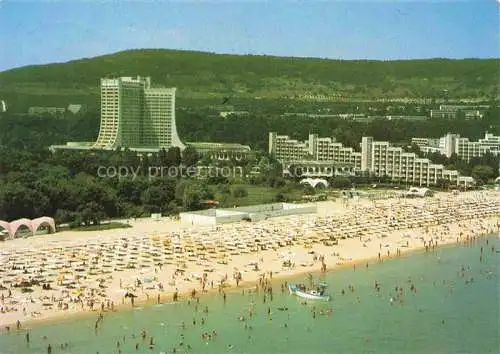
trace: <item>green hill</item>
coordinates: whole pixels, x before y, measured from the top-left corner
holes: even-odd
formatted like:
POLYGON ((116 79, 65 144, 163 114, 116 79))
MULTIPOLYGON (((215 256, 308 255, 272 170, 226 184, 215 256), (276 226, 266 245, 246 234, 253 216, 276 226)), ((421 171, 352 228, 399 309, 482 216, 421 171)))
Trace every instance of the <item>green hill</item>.
POLYGON ((403 97, 437 97, 447 90, 449 97, 497 98, 499 60, 495 59, 470 59, 456 60, 442 59, 391 61, 375 61, 361 60, 351 61, 310 58, 302 58, 244 55, 228 55, 189 51, 144 49, 124 51, 113 54, 61 63, 23 67, 0 72, 0 98, 7 99, 12 107, 20 108, 28 105, 63 105, 77 101, 97 105, 99 78, 107 76, 151 76, 154 84, 178 87, 178 98, 183 99, 214 99, 229 95, 237 96, 243 99, 264 98, 298 98, 306 94, 315 95, 338 95, 357 98, 403 97))

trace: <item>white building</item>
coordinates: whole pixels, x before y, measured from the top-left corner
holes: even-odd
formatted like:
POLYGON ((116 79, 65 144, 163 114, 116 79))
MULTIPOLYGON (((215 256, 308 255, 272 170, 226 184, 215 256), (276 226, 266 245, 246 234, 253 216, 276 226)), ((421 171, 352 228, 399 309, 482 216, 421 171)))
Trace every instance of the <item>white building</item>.
POLYGON ((114 149, 118 147, 167 148, 175 146, 183 150, 185 147, 177 133, 175 121, 175 88, 152 88, 150 77, 124 77, 109 79, 101 79, 101 124, 98 138, 93 148, 106 149, 114 149))
POLYGON ((435 185, 442 179, 450 181, 452 185, 469 186, 473 183, 472 177, 464 177, 459 175, 458 171, 445 169, 443 165, 437 164, 433 164, 428 158, 421 158, 414 153, 406 152, 400 147, 392 147, 389 142, 377 141, 373 141, 371 146, 362 144, 362 155, 366 155, 366 160, 371 162, 364 170, 376 176, 386 176, 393 180, 423 186, 435 185))
POLYGON ((434 109, 430 111, 430 117, 433 118, 455 119, 462 115, 466 119, 482 119, 485 112, 489 107, 488 105, 446 105, 444 104, 439 106, 439 109, 434 109))
POLYGON ((457 134, 451 134, 449 133, 445 136, 438 139, 439 143, 435 144, 436 139, 422 138, 412 138, 412 144, 416 144, 420 147, 421 151, 426 153, 437 152, 449 157, 453 154, 457 154, 462 159, 468 162, 475 157, 480 157, 489 152, 495 155, 500 154, 500 137, 489 133, 485 133, 485 137, 475 142, 469 141, 469 139, 461 137, 457 134))
POLYGON ((357 171, 361 171, 361 153, 356 151, 352 148, 348 147, 344 147, 342 143, 338 142, 333 138, 319 138, 317 134, 309 134, 308 140, 303 142, 289 138, 288 136, 278 135, 274 132, 269 132, 269 154, 274 156, 278 160, 283 163, 290 163, 296 161, 312 160, 313 161, 327 161, 333 164, 350 165, 357 171))
POLYGON ((188 225, 213 226, 221 224, 245 221, 258 221, 270 218, 294 215, 313 214, 317 212, 317 208, 316 204, 312 204, 306 203, 302 204, 288 203, 271 203, 251 206, 232 208, 197 210, 199 211, 184 212, 179 214, 181 222, 188 225))
MULTIPOLYGON (((172 147, 177 147, 182 151, 186 146, 179 137, 176 126, 175 106, 176 88, 152 87, 150 77, 131 77, 103 78, 100 81, 101 103, 101 117, 99 133, 96 142, 69 142, 65 145, 50 145, 49 150, 53 152, 57 150, 89 150, 94 149, 105 150, 128 149, 142 155, 156 153, 162 149, 167 150, 172 147)), ((240 160, 250 153, 250 147, 245 145, 210 142, 194 142, 188 144, 195 148, 200 156, 209 155, 212 159, 223 160, 235 159, 240 160)), ((73 114, 82 113, 83 106, 72 104, 68 108, 73 114)))
MULTIPOLYGON (((304 142, 291 139, 287 136, 280 136, 272 132, 269 136, 269 153, 282 163, 286 169, 298 163, 304 165, 303 160, 312 161, 309 167, 314 168, 313 161, 328 161, 335 165, 352 166, 349 172, 365 172, 377 176, 386 176, 393 180, 421 186, 435 185, 442 179, 450 181, 452 185, 463 186, 471 186, 475 181, 470 177, 459 176, 458 171, 445 169, 443 165, 434 164, 428 159, 419 157, 414 153, 405 152, 401 147, 392 147, 389 142, 376 141, 371 137, 363 137, 361 143, 361 152, 357 152, 352 148, 345 147, 331 138, 319 138, 314 134, 310 134, 308 140, 304 142)), ((321 170, 322 175, 316 173, 319 172, 315 170, 306 176, 328 176, 333 170, 321 170)))
POLYGON ((81 114, 85 113, 86 109, 86 108, 84 105, 80 104, 69 104, 67 108, 67 111, 73 114, 81 114))

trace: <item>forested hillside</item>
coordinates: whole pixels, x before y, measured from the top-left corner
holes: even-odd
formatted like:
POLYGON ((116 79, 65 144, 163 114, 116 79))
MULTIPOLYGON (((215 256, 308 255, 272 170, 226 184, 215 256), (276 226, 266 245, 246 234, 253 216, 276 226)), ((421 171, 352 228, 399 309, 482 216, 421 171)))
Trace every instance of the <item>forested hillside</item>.
POLYGON ((51 105, 64 105, 71 101, 90 103, 97 102, 99 78, 109 76, 151 76, 154 84, 178 87, 178 97, 189 99, 210 99, 229 95, 244 98, 298 98, 307 95, 341 96, 346 98, 415 97, 473 97, 489 99, 498 97, 498 59, 471 59, 457 60, 441 59, 394 61, 374 61, 362 60, 352 61, 321 59, 244 55, 226 55, 202 52, 148 49, 144 50, 131 50, 93 58, 76 60, 64 63, 30 66, 0 72, 0 97, 9 101, 14 108, 30 104, 39 106, 44 102, 51 105))

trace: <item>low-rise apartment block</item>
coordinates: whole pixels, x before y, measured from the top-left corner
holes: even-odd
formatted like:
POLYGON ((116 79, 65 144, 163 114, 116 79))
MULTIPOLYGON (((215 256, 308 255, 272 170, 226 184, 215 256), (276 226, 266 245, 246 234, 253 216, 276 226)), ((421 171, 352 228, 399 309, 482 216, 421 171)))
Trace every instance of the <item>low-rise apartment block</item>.
POLYGON ((269 153, 281 162, 302 161, 306 160, 317 161, 329 161, 334 164, 351 165, 357 171, 361 170, 361 153, 356 151, 350 147, 344 147, 342 143, 338 142, 333 138, 321 138, 316 134, 309 134, 308 140, 303 142, 289 138, 288 136, 278 135, 274 131, 269 134, 269 153))
POLYGON ((376 176, 387 176, 392 180, 422 186, 436 185, 442 180, 448 180, 452 185, 461 186, 471 186, 475 181, 470 177, 460 176, 458 171, 445 169, 443 165, 433 164, 429 159, 420 157, 414 153, 406 152, 400 147, 395 147, 385 141, 376 141, 371 137, 363 137, 361 143, 361 152, 356 151, 352 148, 344 146, 333 138, 320 138, 315 134, 310 134, 308 140, 303 142, 272 132, 269 135, 269 153, 282 163, 287 171, 293 166, 299 165, 307 170, 309 176, 328 176, 345 171, 349 173, 366 173, 376 176), (316 162, 327 161, 330 169, 315 170, 325 166, 318 166, 316 162), (309 160, 309 167, 303 162, 309 160), (347 170, 336 168, 341 166, 347 170))
POLYGON ((461 114, 466 119, 482 119, 485 112, 489 107, 488 105, 450 105, 444 104, 439 106, 439 109, 434 109, 430 111, 430 118, 438 118, 453 119, 458 118, 461 114))
POLYGON ((416 144, 420 147, 421 151, 427 153, 438 152, 448 157, 455 153, 460 158, 468 162, 473 158, 482 156, 488 153, 490 153, 496 156, 500 154, 500 136, 496 136, 490 133, 485 133, 485 137, 476 141, 471 141, 467 138, 461 137, 457 134, 448 134, 438 139, 422 138, 412 138, 411 143, 416 144))
POLYGON ((429 159, 420 157, 414 153, 406 152, 400 147, 392 147, 389 142, 379 141, 372 141, 370 151, 362 147, 362 153, 369 162, 364 170, 376 176, 386 176, 391 178, 392 180, 415 184, 421 186, 437 185, 440 180, 448 180, 452 185, 463 186, 471 186, 474 182, 473 177, 460 176, 457 170, 447 170, 443 165, 432 163, 429 159))
POLYGON ((28 111, 28 115, 33 115, 31 116, 38 115, 43 115, 60 116, 64 115, 66 113, 66 109, 65 108, 57 107, 41 107, 37 106, 35 107, 29 107, 28 111))

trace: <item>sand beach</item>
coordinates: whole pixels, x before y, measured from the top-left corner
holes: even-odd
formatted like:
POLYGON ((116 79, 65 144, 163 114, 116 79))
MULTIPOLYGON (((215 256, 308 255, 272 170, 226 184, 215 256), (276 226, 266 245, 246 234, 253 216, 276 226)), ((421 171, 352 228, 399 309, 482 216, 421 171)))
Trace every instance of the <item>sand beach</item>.
POLYGON ((191 227, 169 218, 129 220, 132 227, 128 229, 88 232, 65 231, 57 233, 7 241, 0 243, 0 331, 15 330, 17 325, 25 326, 29 323, 118 310, 146 303, 162 303, 215 291, 228 291, 245 287, 254 287, 262 277, 284 278, 303 273, 327 271, 340 267, 364 267, 368 260, 382 262, 389 257, 402 256, 408 252, 464 242, 477 237, 498 232, 500 221, 500 193, 492 191, 476 191, 458 194, 438 193, 434 197, 422 199, 350 200, 319 202, 317 214, 275 218, 257 222, 247 222, 221 225, 216 227, 191 227))

